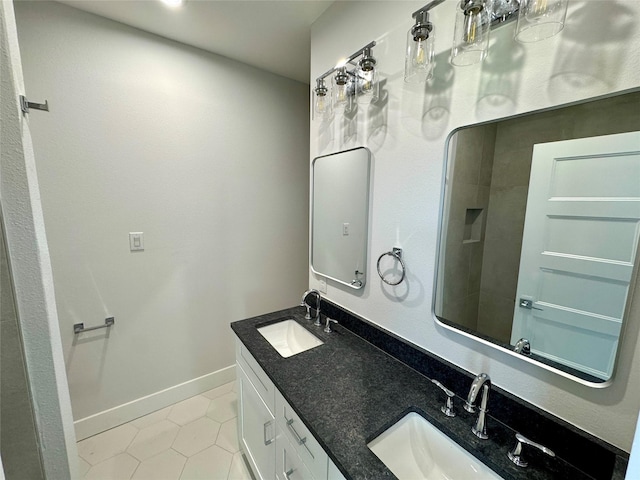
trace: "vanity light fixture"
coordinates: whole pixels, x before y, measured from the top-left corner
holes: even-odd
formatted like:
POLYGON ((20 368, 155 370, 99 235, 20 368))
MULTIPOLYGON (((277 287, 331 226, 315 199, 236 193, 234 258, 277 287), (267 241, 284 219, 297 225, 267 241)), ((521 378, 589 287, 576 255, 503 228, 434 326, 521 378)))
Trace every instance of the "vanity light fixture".
POLYGON ((378 75, 376 66, 377 62, 371 51, 377 42, 373 41, 361 48, 339 64, 316 78, 316 86, 314 90, 314 113, 324 115, 332 110, 350 112, 353 108, 355 102, 363 104, 377 101, 379 91, 378 75), (331 103, 327 102, 328 89, 325 84, 325 79, 333 74, 331 82, 331 103))
POLYGON ((320 78, 316 80, 316 86, 314 90, 314 111, 316 115, 320 116, 327 115, 331 110, 331 100, 327 97, 328 91, 324 79, 320 78))
POLYGON ((429 21, 428 10, 433 7, 435 2, 434 2, 413 13, 412 15, 415 19, 415 23, 408 32, 407 39, 404 80, 408 83, 413 83, 424 82, 433 76, 434 58, 434 39, 433 24, 429 21))
POLYGON ((516 31, 515 39, 522 43, 527 43, 534 42, 548 38, 557 34, 563 29, 565 21, 568 5, 568 0, 520 0, 520 6, 516 31))
POLYGON ((488 52, 489 40, 491 25, 491 0, 462 0, 457 8, 453 44, 450 59, 451 64, 455 66, 466 66, 475 64, 481 62, 486 56, 488 52))
POLYGON ((347 71, 347 67, 343 66, 338 68, 333 78, 332 89, 332 106, 337 110, 342 109, 346 112, 351 112, 353 92, 353 85, 351 81, 351 76, 347 71), (350 87, 352 91, 350 93, 350 87))
POLYGON ((371 47, 367 47, 363 49, 362 56, 358 63, 358 67, 355 76, 356 95, 357 103, 362 104, 368 104, 377 101, 379 94, 379 90, 378 73, 375 67, 377 62, 372 54, 371 47))
MULTIPOLYGON (((449 62, 455 66, 463 66, 472 65, 482 61, 487 56, 491 29, 517 19, 515 39, 523 44, 543 40, 557 34, 563 29, 569 0, 459 0, 456 6, 456 18, 453 43, 449 62)), ((412 14, 415 23, 408 32, 405 66, 405 82, 423 82, 431 78, 433 71, 434 41, 434 25, 430 22, 428 12, 445 1, 434 0, 412 14)))

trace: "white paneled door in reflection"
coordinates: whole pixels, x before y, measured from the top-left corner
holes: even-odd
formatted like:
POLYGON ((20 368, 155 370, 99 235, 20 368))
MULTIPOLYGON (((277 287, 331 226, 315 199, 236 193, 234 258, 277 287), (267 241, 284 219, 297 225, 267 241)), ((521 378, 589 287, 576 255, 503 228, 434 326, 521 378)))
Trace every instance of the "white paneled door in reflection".
POLYGON ((528 338, 533 353, 605 380, 611 377, 640 238, 640 132, 627 133, 534 145, 511 343, 515 344, 521 338, 528 338))

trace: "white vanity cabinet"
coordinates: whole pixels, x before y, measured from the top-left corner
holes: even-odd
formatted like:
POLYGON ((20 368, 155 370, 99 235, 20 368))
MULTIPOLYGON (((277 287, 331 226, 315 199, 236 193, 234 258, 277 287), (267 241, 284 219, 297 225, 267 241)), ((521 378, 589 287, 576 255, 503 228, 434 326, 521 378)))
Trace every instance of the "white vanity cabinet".
POLYGON ((275 451, 276 429, 275 419, 273 414, 275 388, 273 384, 252 357, 247 358, 248 352, 238 341, 236 353, 236 367, 238 386, 238 434, 241 447, 255 475, 258 480, 273 480, 275 473, 275 451))
POLYGON ((239 386, 238 411, 238 428, 240 445, 256 477, 261 480, 300 480, 304 479, 317 480, 345 480, 342 475, 310 432, 242 343, 236 339, 236 369, 239 386))

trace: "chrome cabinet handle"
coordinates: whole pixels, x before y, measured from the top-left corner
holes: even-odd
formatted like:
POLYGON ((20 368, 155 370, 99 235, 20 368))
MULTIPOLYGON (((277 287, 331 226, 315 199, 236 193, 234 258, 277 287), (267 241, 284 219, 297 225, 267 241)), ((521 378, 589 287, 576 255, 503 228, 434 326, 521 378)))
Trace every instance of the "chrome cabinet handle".
POLYGON ((274 438, 267 439, 267 428, 273 423, 273 419, 263 424, 263 433, 264 445, 266 446, 270 444, 274 441, 274 438))
POLYGON ((285 416, 287 415, 283 413, 283 417, 285 418, 287 427, 291 431, 295 438, 298 444, 304 446, 307 451, 312 458, 315 459, 315 456, 309 448, 306 443, 306 437, 301 437, 298 433, 293 426, 294 418, 289 419, 285 416))
POLYGON ((288 427, 294 436, 299 445, 303 445, 306 441, 306 437, 301 437, 298 433, 293 426, 294 419, 286 419, 286 415, 285 417, 286 421, 287 428, 288 427))
POLYGON ((512 450, 508 452, 508 458, 515 464, 520 467, 527 467, 528 462, 522 458, 521 451, 522 453, 523 444, 527 444, 540 450, 551 457, 555 457, 555 453, 550 449, 538 443, 532 441, 527 438, 519 433, 517 432, 515 436, 517 441, 516 445, 512 450))
POLYGON ((290 480, 290 476, 294 473, 295 469, 291 468, 287 470, 287 450, 285 447, 282 452, 283 464, 283 473, 284 477, 286 480, 290 480))

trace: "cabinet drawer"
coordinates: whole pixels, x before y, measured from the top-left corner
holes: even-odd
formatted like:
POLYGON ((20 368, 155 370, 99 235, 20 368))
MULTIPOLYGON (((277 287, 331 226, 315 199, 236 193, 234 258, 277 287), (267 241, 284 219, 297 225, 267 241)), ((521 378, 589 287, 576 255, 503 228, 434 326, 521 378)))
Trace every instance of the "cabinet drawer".
POLYGON ((280 426, 286 437, 296 450, 297 453, 309 469, 312 475, 317 479, 327 479, 328 457, 320 445, 290 406, 279 391, 276 391, 276 421, 280 426))
POLYGON ((280 426, 277 424, 276 453, 276 480, 313 480, 312 474, 296 452, 296 450, 288 440, 280 426))
POLYGON ((240 340, 236 339, 236 361, 240 364, 247 376, 266 405, 273 414, 275 411, 275 386, 240 340))

